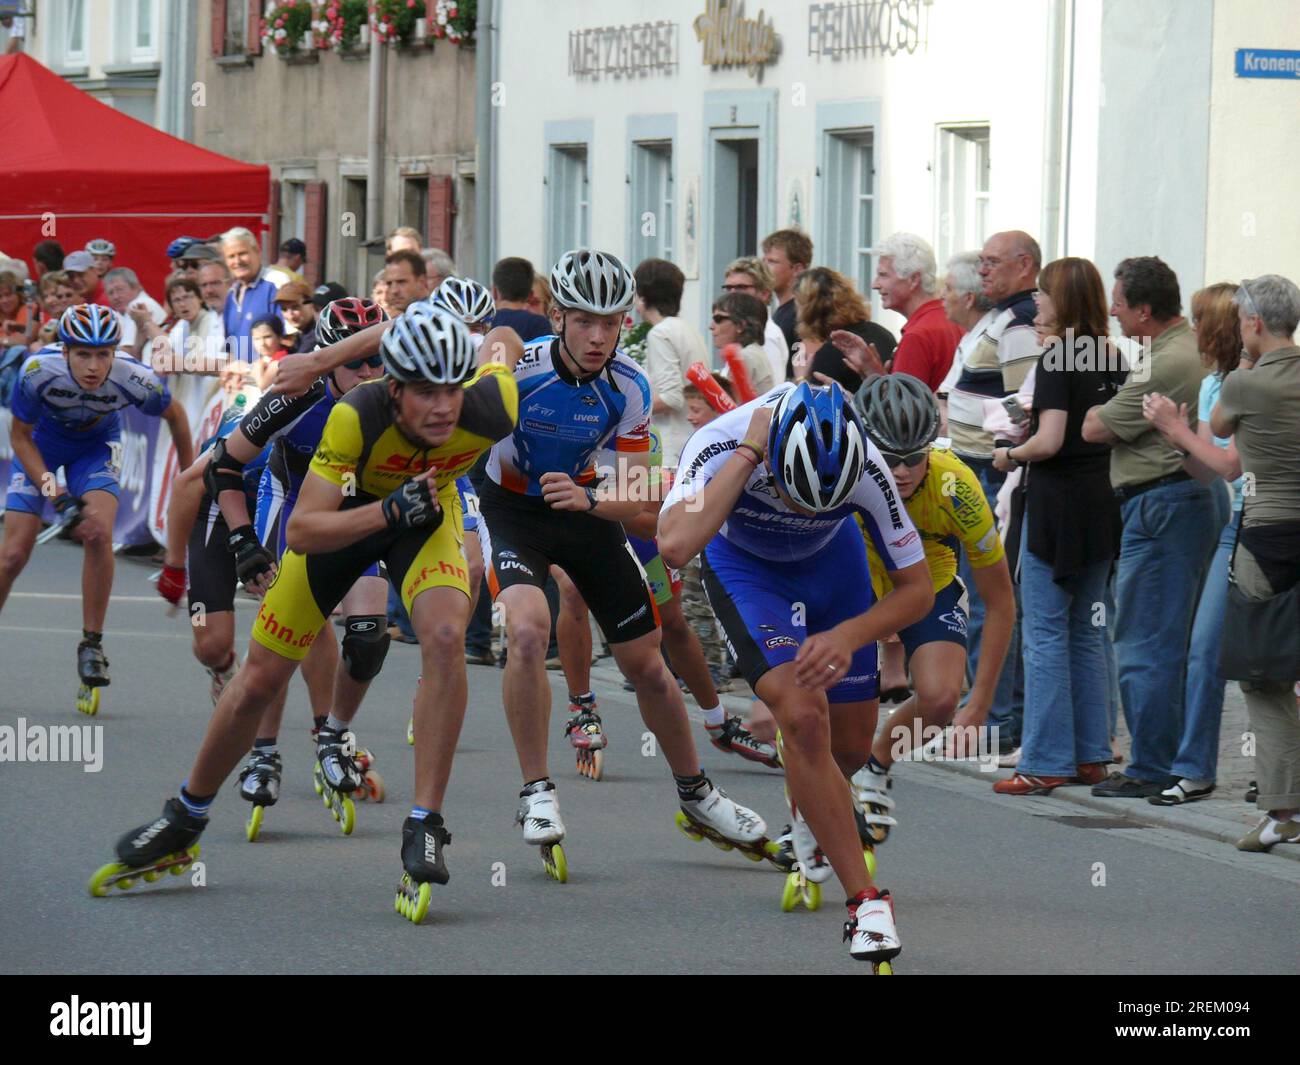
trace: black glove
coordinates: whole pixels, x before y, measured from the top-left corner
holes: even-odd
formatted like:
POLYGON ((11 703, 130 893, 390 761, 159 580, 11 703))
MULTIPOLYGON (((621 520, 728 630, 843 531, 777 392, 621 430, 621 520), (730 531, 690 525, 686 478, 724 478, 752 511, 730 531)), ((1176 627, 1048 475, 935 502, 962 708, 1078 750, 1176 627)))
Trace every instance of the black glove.
POLYGON ((259 541, 251 523, 228 532, 227 547, 235 557, 237 578, 246 586, 256 582, 271 570, 273 562, 272 557, 259 541))
POLYGON ((382 510, 390 528, 427 529, 431 532, 437 529, 443 520, 443 512, 430 488, 430 480, 409 480, 387 496, 382 503, 382 510))
POLYGON ((67 493, 63 493, 56 497, 53 504, 57 516, 65 527, 69 529, 73 528, 83 520, 82 508, 83 504, 82 500, 67 493))

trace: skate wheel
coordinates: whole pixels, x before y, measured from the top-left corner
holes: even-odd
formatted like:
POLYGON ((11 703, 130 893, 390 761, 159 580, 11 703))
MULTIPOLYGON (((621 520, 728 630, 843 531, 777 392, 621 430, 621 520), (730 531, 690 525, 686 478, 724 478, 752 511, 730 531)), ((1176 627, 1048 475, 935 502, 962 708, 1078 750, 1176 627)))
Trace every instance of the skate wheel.
POLYGON ((805 882, 801 887, 801 897, 805 906, 809 911, 814 912, 820 909, 821 903, 821 887, 819 883, 811 882, 805 882))
POLYGON ((176 863, 170 866, 168 871, 171 875, 178 876, 183 874, 188 866, 192 864, 197 858, 200 852, 200 845, 196 843, 187 851, 176 856, 176 863))
POLYGON ((108 895, 112 887, 111 879, 116 876, 127 871, 128 867, 120 863, 114 862, 100 867, 93 875, 88 884, 88 888, 92 897, 104 897, 108 895))
POLYGON ((124 877, 115 882, 114 886, 123 891, 129 890, 135 886, 135 877, 124 877))
POLYGON ((725 852, 733 850, 733 844, 724 840, 709 838, 709 842, 718 849, 725 852))
POLYGON ((886 961, 873 966, 874 975, 893 975, 893 970, 890 962, 886 961))
POLYGON ((797 903, 799 891, 799 874, 791 872, 787 877, 783 887, 781 902, 782 911, 788 913, 793 911, 797 903))
POLYGON ((740 852, 751 862, 762 862, 765 856, 761 853, 756 853, 748 850, 740 852))
MULTIPOLYGON (((315 791, 318 796, 324 796, 324 786, 323 777, 318 762, 313 768, 313 786, 315 791)), ((328 799, 326 803, 328 806, 328 799)))
POLYGON ((165 874, 160 870, 152 869, 143 873, 141 879, 146 883, 153 883, 160 879, 165 874))
POLYGON ((543 845, 542 850, 543 863, 548 876, 562 884, 567 882, 567 860, 561 844, 543 845))
POLYGON ((864 857, 868 874, 874 879, 877 868, 877 860, 873 850, 869 848, 864 851, 864 857))
POLYGON ((76 702, 76 709, 81 712, 90 716, 96 715, 100 705, 100 695, 99 688, 82 685, 79 690, 76 702))
POLYGON ((419 885, 417 897, 407 918, 414 924, 421 924, 429 909, 431 894, 431 885, 426 882, 419 885))
POLYGON ((603 750, 599 749, 591 752, 591 760, 589 768, 589 779, 596 781, 601 781, 603 773, 603 763, 604 757, 603 750))
POLYGON ((368 793, 371 801, 378 803, 382 803, 386 796, 386 790, 384 781, 381 775, 374 771, 370 771, 367 776, 368 788, 368 793))
POLYGON ((342 813, 335 811, 335 819, 339 821, 342 832, 346 836, 351 836, 355 823, 355 804, 349 796, 343 795, 340 800, 339 805, 342 813))
POLYGON ((246 826, 246 838, 248 842, 255 842, 258 838, 264 815, 264 807, 255 804, 252 809, 249 819, 246 826))
POLYGON ((407 738, 407 745, 414 747, 415 741, 413 727, 413 717, 408 721, 407 738))
POLYGON ((704 838, 703 834, 697 831, 691 821, 685 813, 679 811, 674 817, 674 821, 680 831, 690 839, 698 842, 704 838))

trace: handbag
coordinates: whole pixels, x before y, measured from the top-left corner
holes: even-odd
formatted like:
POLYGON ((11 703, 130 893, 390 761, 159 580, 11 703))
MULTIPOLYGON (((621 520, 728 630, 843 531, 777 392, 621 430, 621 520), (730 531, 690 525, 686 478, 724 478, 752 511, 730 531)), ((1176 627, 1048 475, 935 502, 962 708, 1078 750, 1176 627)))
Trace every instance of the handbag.
POLYGON ((1235 581, 1235 561, 1241 530, 1239 525, 1229 568, 1229 580, 1218 671, 1224 679, 1259 684, 1269 683, 1291 685, 1300 677, 1300 582, 1270 597, 1261 599, 1248 598, 1235 581))

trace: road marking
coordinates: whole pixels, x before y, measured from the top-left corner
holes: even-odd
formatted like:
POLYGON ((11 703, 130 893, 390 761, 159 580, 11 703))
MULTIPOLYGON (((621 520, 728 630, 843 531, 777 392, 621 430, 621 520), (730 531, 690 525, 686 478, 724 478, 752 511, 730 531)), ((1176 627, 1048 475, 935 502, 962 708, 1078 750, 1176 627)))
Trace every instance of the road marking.
MULTIPOLYGON (((0 632, 81 635, 83 630, 79 629, 59 628, 49 628, 25 626, 0 626, 0 632)), ((162 632, 141 632, 115 629, 108 632, 109 638, 122 637, 168 638, 190 640, 189 634, 162 632)))
MULTIPOLYGON (((81 601, 84 597, 79 593, 52 593, 16 592, 10 594, 9 599, 25 598, 30 599, 61 600, 70 600, 81 601)), ((161 606, 166 606, 168 602, 158 595, 148 596, 112 595, 109 601, 113 603, 149 603, 161 606)), ((242 605, 252 607, 258 606, 260 601, 250 599, 238 594, 235 598, 236 605, 242 605)))

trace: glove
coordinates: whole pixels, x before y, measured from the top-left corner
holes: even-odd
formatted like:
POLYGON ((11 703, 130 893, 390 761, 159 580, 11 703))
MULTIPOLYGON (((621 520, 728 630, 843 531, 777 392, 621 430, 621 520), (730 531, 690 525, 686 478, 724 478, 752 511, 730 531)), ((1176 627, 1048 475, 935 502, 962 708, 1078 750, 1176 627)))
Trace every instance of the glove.
POLYGON ((255 582, 271 570, 273 559, 257 538, 252 525, 245 525, 229 532, 227 540, 227 547, 235 557, 237 578, 246 586, 255 582))
POLYGON ((382 504, 382 510, 390 528, 417 529, 427 529, 431 532, 437 529, 443 520, 443 512, 431 490, 429 479, 408 481, 387 496, 382 504))
POLYGON ((184 567, 175 567, 164 564, 163 568, 157 583, 158 593, 173 606, 178 606, 186 591, 186 571, 184 567))
POLYGON ((56 514, 64 526, 69 529, 73 528, 83 520, 82 508, 83 504, 82 500, 67 493, 63 493, 56 497, 53 503, 56 514))

